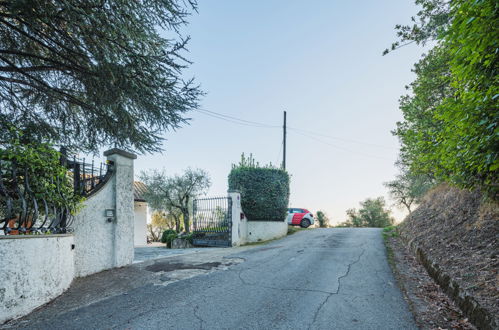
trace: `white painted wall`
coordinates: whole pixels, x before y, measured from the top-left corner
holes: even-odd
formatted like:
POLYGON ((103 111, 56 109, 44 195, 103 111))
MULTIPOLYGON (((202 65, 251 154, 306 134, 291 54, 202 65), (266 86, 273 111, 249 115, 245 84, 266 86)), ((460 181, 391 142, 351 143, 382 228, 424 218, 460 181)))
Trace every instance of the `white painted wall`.
POLYGON ((115 209, 114 188, 115 178, 114 174, 105 185, 98 192, 91 196, 84 202, 84 206, 76 216, 73 225, 75 237, 75 277, 83 276, 97 272, 111 267, 114 263, 114 224, 108 222, 105 216, 105 209, 115 209))
POLYGON ((0 266, 0 323, 26 314, 56 297, 69 287, 74 277, 84 276, 107 269, 132 264, 134 256, 133 160, 137 156, 115 149, 103 153, 114 163, 113 175, 103 187, 84 202, 84 206, 75 217, 73 224, 74 234, 69 235, 38 235, 0 236, 0 250, 2 254, 0 266), (110 223, 105 214, 105 209, 114 209, 116 215, 110 223))
POLYGON ((240 193, 236 192, 229 191, 228 195, 232 200, 232 246, 238 246, 247 243, 247 220, 245 217, 241 217, 242 211, 241 204, 241 200, 240 193))
POLYGON ((147 225, 149 221, 149 210, 147 202, 141 202, 135 201, 134 204, 134 246, 140 246, 147 245, 147 225))
POLYGON ((73 235, 67 234, 66 235, 0 236, 0 246, 2 253, 0 268, 0 324, 10 319, 22 316, 30 312, 37 307, 43 305, 59 295, 70 286, 74 276, 74 251, 72 247, 74 240, 73 235))
POLYGON ((284 218, 283 221, 250 221, 245 217, 241 217, 242 210, 241 205, 241 198, 240 193, 233 191, 229 191, 228 196, 232 198, 232 245, 237 246, 254 242, 265 241, 282 237, 287 236, 288 225, 284 218))
POLYGON ((288 224, 284 221, 247 221, 247 242, 251 243, 254 242, 265 241, 282 237, 287 236, 288 224))
POLYGON ((75 237, 75 276, 84 276, 115 267, 119 267, 133 263, 134 254, 134 223, 133 190, 133 160, 135 155, 113 149, 104 153, 114 164, 113 175, 101 189, 85 201, 85 206, 77 215, 73 224, 75 237), (110 223, 105 215, 105 209, 114 209, 116 216, 110 223))

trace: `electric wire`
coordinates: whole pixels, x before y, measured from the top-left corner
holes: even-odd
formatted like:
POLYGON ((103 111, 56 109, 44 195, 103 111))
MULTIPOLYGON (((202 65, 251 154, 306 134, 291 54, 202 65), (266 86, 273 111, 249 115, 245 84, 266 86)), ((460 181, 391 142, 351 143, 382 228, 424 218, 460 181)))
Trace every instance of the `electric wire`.
POLYGON ((238 124, 243 125, 255 127, 270 128, 280 128, 281 126, 274 125, 270 125, 253 121, 246 120, 231 116, 219 113, 204 109, 195 109, 195 111, 197 111, 206 115, 238 124))
POLYGON ((350 150, 333 144, 324 141, 313 136, 296 131, 293 132, 296 134, 298 134, 309 138, 317 141, 324 144, 343 151, 348 153, 352 153, 360 155, 367 157, 374 158, 382 160, 389 160, 389 159, 372 155, 360 152, 350 150))
MULTIPOLYGON (((354 143, 388 149, 392 149, 385 146, 347 139, 335 137, 330 135, 320 133, 287 126, 288 129, 292 132, 309 138, 342 151, 349 153, 355 153, 367 157, 385 160, 389 160, 389 159, 351 150, 325 141, 317 137, 318 136, 338 140, 338 141, 354 143)), ((251 121, 220 113, 204 109, 194 109, 198 112, 211 117, 223 120, 228 122, 245 126, 263 128, 282 128, 282 126, 265 124, 260 122, 251 121)), ((280 156, 283 145, 281 144, 279 155, 280 156)))
POLYGON ((357 144, 380 148, 389 149, 391 150, 392 148, 386 146, 375 144, 348 139, 342 138, 337 137, 326 134, 320 133, 313 131, 305 130, 287 126, 288 129, 297 131, 312 135, 329 138, 332 139, 344 142, 355 143, 357 144))

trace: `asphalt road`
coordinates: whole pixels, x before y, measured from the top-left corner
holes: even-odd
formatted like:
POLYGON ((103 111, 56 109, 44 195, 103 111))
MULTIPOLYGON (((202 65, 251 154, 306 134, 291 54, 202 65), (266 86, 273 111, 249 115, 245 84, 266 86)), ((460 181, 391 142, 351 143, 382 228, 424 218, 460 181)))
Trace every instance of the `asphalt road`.
MULTIPOLYGON (((150 283, 94 303, 60 313, 51 318, 46 315, 42 321, 31 320, 28 328, 45 329, 417 329, 412 316, 396 284, 388 264, 380 230, 376 229, 315 229, 300 232, 280 240, 225 256, 225 263, 230 265, 212 272, 166 284, 150 283)), ((173 266, 169 263, 157 264, 149 269, 166 277, 173 266)))

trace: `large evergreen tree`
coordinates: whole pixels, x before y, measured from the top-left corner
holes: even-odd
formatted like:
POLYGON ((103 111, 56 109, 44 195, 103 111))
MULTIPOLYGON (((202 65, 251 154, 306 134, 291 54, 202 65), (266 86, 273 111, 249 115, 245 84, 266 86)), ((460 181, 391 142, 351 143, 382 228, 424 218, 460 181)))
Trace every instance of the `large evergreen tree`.
POLYGON ((63 0, 44 1, 34 0, 6 0, 0 2, 0 122, 3 134, 10 125, 24 131, 24 138, 49 140, 85 151, 96 151, 100 146, 109 145, 145 152, 158 151, 161 147, 163 130, 175 129, 185 122, 185 112, 196 107, 201 92, 191 79, 183 80, 182 71, 190 63, 182 55, 189 37, 182 37, 179 29, 186 23, 186 18, 192 10, 196 10, 196 0, 63 0))

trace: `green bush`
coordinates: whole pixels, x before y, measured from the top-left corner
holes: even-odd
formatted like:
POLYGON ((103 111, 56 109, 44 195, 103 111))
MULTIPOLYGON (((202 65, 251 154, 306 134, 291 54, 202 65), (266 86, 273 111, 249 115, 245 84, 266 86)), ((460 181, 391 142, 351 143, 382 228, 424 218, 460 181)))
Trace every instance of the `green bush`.
POLYGON ((186 240, 191 244, 193 244, 194 234, 192 233, 190 233, 181 237, 186 240))
POLYGON ((177 239, 177 233, 172 229, 168 229, 164 231, 162 235, 161 240, 162 243, 166 243, 168 246, 176 237, 177 239))
POLYGON ((54 216, 50 212, 54 209, 67 210, 74 216, 81 208, 84 198, 75 194, 71 177, 68 174, 67 168, 60 163, 61 154, 55 150, 50 143, 35 140, 25 136, 23 132, 14 127, 6 127, 0 134, 0 183, 8 190, 13 190, 16 185, 19 191, 10 193, 11 203, 11 214, 7 214, 8 199, 6 194, 0 194, 0 227, 4 218, 20 216, 23 212, 23 203, 27 203, 28 208, 38 204, 39 211, 38 220, 42 219, 46 216, 54 216), (45 213, 48 209, 49 214, 45 213), (21 199, 18 194, 22 195, 21 199))
POLYGON ((229 190, 238 190, 241 194, 241 204, 243 211, 248 219, 256 221, 260 220, 277 221, 283 221, 286 219, 289 200, 289 175, 285 170, 276 168, 271 165, 262 167, 251 158, 245 158, 243 153, 241 161, 238 165, 234 165, 228 177, 229 185, 229 190))

